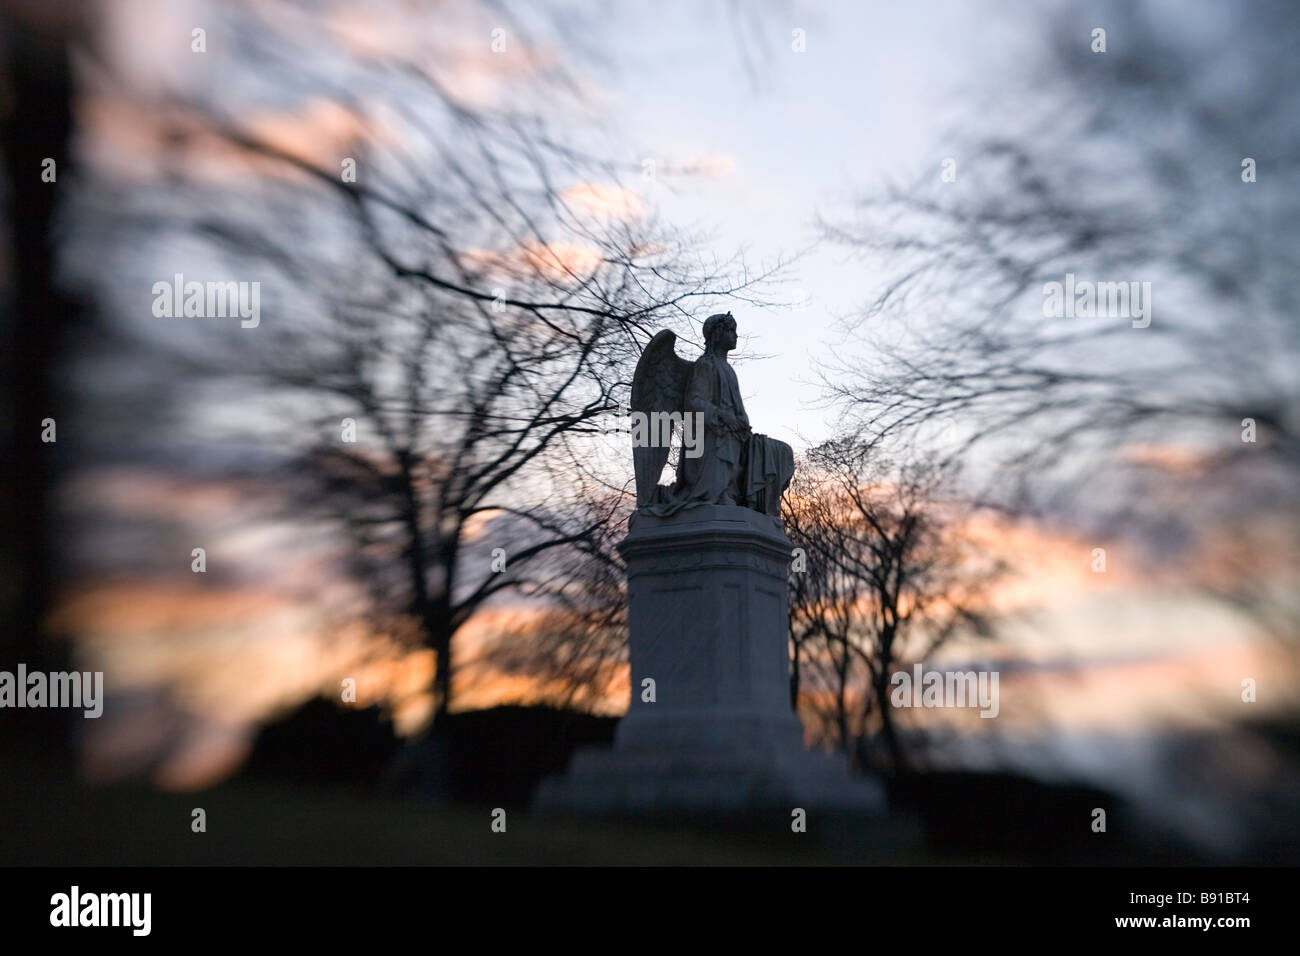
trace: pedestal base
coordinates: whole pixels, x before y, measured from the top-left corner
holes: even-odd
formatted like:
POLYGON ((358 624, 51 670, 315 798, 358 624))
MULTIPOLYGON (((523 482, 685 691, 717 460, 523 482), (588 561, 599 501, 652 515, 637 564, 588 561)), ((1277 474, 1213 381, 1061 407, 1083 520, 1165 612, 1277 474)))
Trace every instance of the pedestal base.
POLYGON ((792 548, 777 520, 747 508, 705 505, 664 519, 639 514, 620 549, 628 565, 631 690, 629 712, 617 728, 613 749, 579 751, 565 776, 544 781, 534 798, 535 809, 589 813, 704 812, 804 807, 883 813, 883 789, 877 781, 854 779, 840 760, 804 748, 801 727, 789 704, 787 577, 792 548))
POLYGON ((855 813, 884 813, 884 790, 875 779, 854 779, 838 759, 803 748, 797 720, 786 726, 766 726, 764 721, 742 721, 730 726, 711 718, 706 723, 685 719, 661 722, 651 735, 665 741, 680 741, 676 745, 634 748, 618 743, 610 750, 585 749, 576 753, 565 776, 544 780, 534 797, 534 810, 588 814, 711 813, 772 809, 787 811, 797 807, 855 813))

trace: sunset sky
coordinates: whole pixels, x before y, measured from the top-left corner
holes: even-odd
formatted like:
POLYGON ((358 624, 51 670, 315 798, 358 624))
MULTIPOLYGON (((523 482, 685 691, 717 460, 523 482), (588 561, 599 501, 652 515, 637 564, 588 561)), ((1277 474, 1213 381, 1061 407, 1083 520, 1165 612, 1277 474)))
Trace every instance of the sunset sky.
MULTIPOLYGON (((818 363, 837 355, 845 335, 840 325, 888 280, 832 244, 818 243, 817 217, 838 217, 863 192, 941 167, 952 126, 973 113, 997 124, 1037 54, 1042 23, 1024 7, 990 2, 928 2, 921 17, 915 5, 802 3, 739 5, 678 2, 613 6, 598 23, 575 16, 571 33, 542 25, 532 52, 489 53, 492 14, 467 3, 332 5, 312 25, 355 53, 427 57, 465 102, 498 104, 525 97, 538 65, 564 63, 574 74, 584 112, 559 115, 563 135, 618 162, 618 180, 564 183, 566 199, 592 216, 637 217, 654 210, 666 221, 708 231, 720 260, 742 249, 754 267, 798 254, 763 309, 724 301, 700 303, 697 320, 718 309, 736 312, 742 342, 736 365, 751 422, 800 450, 832 433, 839 415, 819 401, 818 363), (795 29, 806 30, 806 53, 790 49, 795 29)), ((365 619, 364 597, 340 570, 340 549, 326 529, 286 519, 274 485, 257 474, 276 462, 277 448, 205 447, 205 438, 227 420, 273 414, 244 398, 195 395, 193 403, 115 459, 85 469, 60 491, 65 518, 81 531, 66 556, 73 570, 57 622, 125 703, 88 730, 85 764, 94 780, 145 772, 163 788, 186 789, 209 784, 238 767, 260 722, 356 677, 360 704, 383 702, 405 733, 419 729, 429 713, 430 654, 365 619), (190 549, 202 541, 215 571, 197 584, 188 570, 190 549), (246 477, 233 482, 222 469, 234 461, 246 477)), ((1122 765, 1099 757, 1086 741, 1225 727, 1241 718, 1240 681, 1259 681, 1259 711, 1281 713, 1300 704, 1296 655, 1247 617, 1194 583, 1230 584, 1241 571, 1222 564, 1232 539, 1252 550, 1277 589, 1295 586, 1295 509, 1242 502, 1243 515, 1202 523, 1199 538, 1164 552, 1140 532, 1101 533, 1080 514, 1016 519, 979 515, 972 530, 1016 569, 992 596, 1001 616, 994 641, 945 647, 943 666, 994 666, 1002 672, 1001 720, 954 718, 959 734, 983 743, 953 755, 954 762, 1005 759, 1092 775, 1120 788, 1143 751, 1122 765), (1097 547, 1109 551, 1105 574, 1090 568, 1097 547)), ((277 103, 230 57, 219 4, 194 0, 101 2, 103 63, 84 63, 79 156, 132 203, 147 204, 172 125, 189 121, 166 104, 172 90, 228 102, 248 129, 290 154, 335 163, 357 135, 384 135, 306 80, 282 88, 277 103), (190 52, 190 29, 208 28, 208 53, 190 52)), ((138 340, 191 333, 160 329, 146 305, 152 277, 202 273, 212 260, 201 244, 138 244, 115 234, 73 230, 65 269, 102 302, 112 323, 138 340)), ((458 636, 457 708, 541 697, 530 682, 473 667, 477 648, 536 609, 507 600, 470 623, 458 636)), ((255 190, 283 171, 250 163, 196 129, 186 148, 188 174, 255 190)), ((1182 435, 1129 450, 1137 474, 1194 474, 1200 450, 1182 435)), ((481 250, 484 257, 551 255, 581 260, 578 247, 481 250)), ((149 372, 121 356, 110 365, 124 382, 149 372)), ((611 688, 608 711, 619 710, 623 683, 611 688)), ((265 325, 274 328, 275 296, 269 293, 265 325)), ((247 335, 234 326, 201 334, 247 335)))

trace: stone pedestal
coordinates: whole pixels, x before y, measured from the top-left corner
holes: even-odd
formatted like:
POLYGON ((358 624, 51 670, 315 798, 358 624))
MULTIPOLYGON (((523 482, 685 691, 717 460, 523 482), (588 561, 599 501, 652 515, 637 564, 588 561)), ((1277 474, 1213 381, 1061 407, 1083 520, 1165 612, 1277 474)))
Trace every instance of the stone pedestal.
POLYGON ((693 508, 664 519, 638 513, 620 549, 628 567, 631 688, 629 711, 617 728, 612 749, 578 751, 564 777, 545 780, 535 796, 535 809, 587 812, 666 812, 811 807, 867 812, 884 808, 879 783, 852 779, 842 760, 804 749, 801 727, 789 704, 788 576, 792 547, 777 520, 748 508, 715 505, 693 508), (649 700, 646 679, 653 680, 653 701, 649 700))

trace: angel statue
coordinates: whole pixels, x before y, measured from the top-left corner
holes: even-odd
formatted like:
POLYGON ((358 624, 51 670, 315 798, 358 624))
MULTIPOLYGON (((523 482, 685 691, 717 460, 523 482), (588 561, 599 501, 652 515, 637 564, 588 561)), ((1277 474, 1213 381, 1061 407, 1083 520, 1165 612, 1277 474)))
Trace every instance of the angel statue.
POLYGON ((675 351, 676 335, 668 329, 658 332, 646 347, 635 370, 631 394, 633 453, 638 511, 664 517, 684 509, 706 504, 743 506, 779 518, 781 496, 794 474, 793 452, 788 444, 751 431, 734 370, 727 361, 727 353, 737 346, 737 326, 732 314, 712 314, 704 323, 705 352, 694 363, 680 358, 675 351), (657 484, 669 454, 671 434, 681 432, 683 445, 674 485, 657 484))

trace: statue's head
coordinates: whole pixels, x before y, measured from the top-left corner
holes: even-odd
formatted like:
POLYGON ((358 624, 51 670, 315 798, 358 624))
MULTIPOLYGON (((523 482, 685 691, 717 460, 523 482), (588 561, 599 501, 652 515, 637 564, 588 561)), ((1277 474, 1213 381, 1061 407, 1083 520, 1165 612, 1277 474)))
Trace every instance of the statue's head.
POLYGON ((729 312, 710 315, 703 324, 703 332, 706 348, 716 351, 728 351, 736 346, 736 322, 733 315, 729 312))

